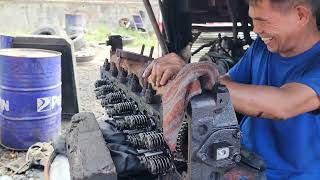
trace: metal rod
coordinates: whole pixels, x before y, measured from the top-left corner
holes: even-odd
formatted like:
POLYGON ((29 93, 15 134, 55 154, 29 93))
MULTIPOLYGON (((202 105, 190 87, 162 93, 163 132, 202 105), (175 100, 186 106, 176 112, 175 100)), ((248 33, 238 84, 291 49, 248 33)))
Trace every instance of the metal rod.
POLYGON ((152 58, 154 49, 154 46, 152 46, 150 50, 149 57, 152 58))
POLYGON ((172 39, 169 33, 168 34, 169 30, 168 25, 166 20, 168 19, 167 16, 167 15, 164 9, 165 9, 161 0, 158 0, 158 2, 160 10, 162 17, 163 24, 162 22, 163 27, 162 31, 165 37, 169 44, 172 40, 172 39))
POLYGON ((161 33, 156 19, 150 3, 149 0, 143 0, 144 4, 145 7, 147 12, 152 25, 158 40, 162 50, 163 54, 168 54, 169 51, 164 39, 163 38, 161 33))
POLYGON ((139 54, 143 55, 144 54, 145 44, 143 44, 141 49, 141 53, 139 54))

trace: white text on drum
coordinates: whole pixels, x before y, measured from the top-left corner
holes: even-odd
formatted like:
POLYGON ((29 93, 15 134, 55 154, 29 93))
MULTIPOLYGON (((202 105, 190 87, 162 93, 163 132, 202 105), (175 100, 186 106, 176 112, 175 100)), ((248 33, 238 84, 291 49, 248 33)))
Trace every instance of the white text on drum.
POLYGON ((4 111, 9 111, 10 110, 9 107, 9 101, 1 98, 0 96, 0 112, 2 113, 4 111))
POLYGON ((37 112, 43 112, 52 110, 57 106, 61 106, 61 95, 57 95, 59 96, 55 96, 47 97, 37 98, 37 112))

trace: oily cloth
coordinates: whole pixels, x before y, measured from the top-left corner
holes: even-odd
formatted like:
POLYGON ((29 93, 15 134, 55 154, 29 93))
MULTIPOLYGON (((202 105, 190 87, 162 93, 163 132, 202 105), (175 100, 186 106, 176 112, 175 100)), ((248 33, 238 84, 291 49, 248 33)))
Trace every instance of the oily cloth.
POLYGON ((206 61, 205 62, 193 63, 187 64, 168 85, 162 97, 163 117, 163 129, 164 139, 169 147, 171 151, 175 151, 178 134, 181 128, 183 122, 184 116, 184 111, 188 104, 189 100, 193 97, 202 93, 202 88, 207 89, 212 89, 212 88, 218 80, 219 74, 218 70, 212 62, 206 61))

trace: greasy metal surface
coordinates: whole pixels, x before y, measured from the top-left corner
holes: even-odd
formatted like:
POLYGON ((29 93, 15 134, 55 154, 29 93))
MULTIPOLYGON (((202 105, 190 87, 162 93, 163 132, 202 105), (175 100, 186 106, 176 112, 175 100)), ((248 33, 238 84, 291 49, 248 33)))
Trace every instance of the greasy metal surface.
POLYGON ((236 161, 240 161, 240 138, 236 135, 239 130, 238 123, 226 88, 222 87, 218 87, 213 93, 203 93, 202 95, 195 97, 191 100, 191 116, 189 120, 189 142, 188 147, 189 151, 188 160, 190 164, 188 168, 189 172, 188 173, 190 179, 195 180, 219 179, 219 175, 223 174, 226 169, 236 166, 236 161), (228 151, 226 156, 221 155, 221 149, 228 151))
POLYGON ((124 58, 129 59, 134 61, 138 61, 147 62, 153 60, 153 58, 139 54, 132 52, 126 51, 119 49, 117 49, 116 52, 117 56, 121 58, 124 58))
MULTIPOLYGON (((127 95, 132 101, 136 102, 137 105, 139 110, 142 112, 146 112, 152 116, 154 116, 158 118, 158 120, 161 116, 162 118, 161 105, 159 101, 155 103, 149 104, 146 103, 145 97, 140 94, 140 92, 135 92, 131 91, 131 86, 128 85, 128 82, 122 83, 119 81, 117 77, 112 76, 110 72, 105 70, 105 68, 103 67, 101 67, 101 78, 104 79, 108 78, 109 80, 113 82, 113 85, 119 89, 127 95)), ((161 126, 162 128, 162 124, 160 121, 156 121, 160 128, 161 126)))
POLYGON ((164 144, 162 130, 162 121, 161 102, 159 98, 155 96, 150 85, 146 84, 140 89, 133 86, 138 85, 141 87, 137 78, 135 75, 127 75, 124 69, 118 69, 113 58, 122 58, 138 60, 146 62, 151 59, 139 54, 117 50, 117 56, 115 56, 115 52, 111 53, 111 64, 108 59, 101 68, 101 78, 105 80, 96 81, 96 86, 98 91, 104 86, 111 86, 115 88, 113 92, 103 92, 98 95, 103 99, 103 104, 117 129, 126 133, 126 141, 140 152, 149 152, 141 156, 141 161, 150 173, 157 175, 165 180, 174 177, 178 179, 207 180, 208 179, 221 179, 226 169, 234 167, 241 160, 240 153, 240 133, 237 120, 230 99, 228 91, 225 87, 218 85, 212 91, 206 92, 193 98, 190 103, 190 115, 186 115, 187 125, 183 126, 186 132, 181 132, 178 141, 177 148, 181 150, 177 152, 170 152, 164 144), (114 92, 118 93, 113 102, 110 99, 111 95, 115 96, 114 92), (188 151, 183 153, 183 150, 188 151))

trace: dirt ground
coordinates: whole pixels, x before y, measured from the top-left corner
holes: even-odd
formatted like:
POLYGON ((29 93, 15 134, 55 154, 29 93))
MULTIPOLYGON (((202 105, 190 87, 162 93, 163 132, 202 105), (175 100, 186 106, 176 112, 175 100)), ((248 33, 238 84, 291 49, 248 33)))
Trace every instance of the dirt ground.
MULTIPOLYGON (((100 101, 96 100, 94 92, 94 82, 98 79, 100 79, 100 66, 103 65, 104 59, 109 56, 109 52, 110 48, 103 45, 95 46, 94 45, 96 54, 94 60, 87 62, 77 63, 77 80, 78 94, 80 106, 80 112, 90 111, 94 113, 97 119, 104 115, 105 111, 100 105, 100 101)), ((6 164, 15 160, 19 157, 25 156, 26 152, 19 152, 15 151, 7 150, 0 146, 0 177, 3 175, 10 175, 10 173, 6 171, 5 166, 6 164)), ((23 175, 17 175, 13 176, 13 180, 40 180, 44 179, 43 173, 41 169, 32 169, 28 171, 23 175)), ((62 132, 65 132, 69 125, 69 121, 62 121, 62 132)), ((140 52, 140 48, 125 48, 123 49, 135 52, 140 52)))

